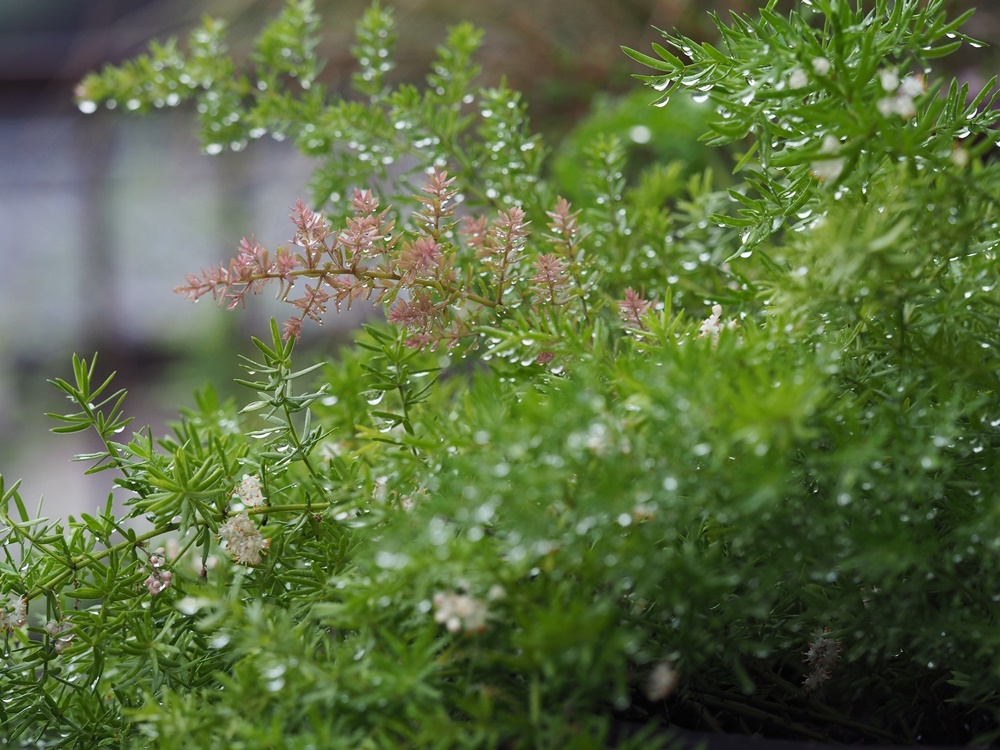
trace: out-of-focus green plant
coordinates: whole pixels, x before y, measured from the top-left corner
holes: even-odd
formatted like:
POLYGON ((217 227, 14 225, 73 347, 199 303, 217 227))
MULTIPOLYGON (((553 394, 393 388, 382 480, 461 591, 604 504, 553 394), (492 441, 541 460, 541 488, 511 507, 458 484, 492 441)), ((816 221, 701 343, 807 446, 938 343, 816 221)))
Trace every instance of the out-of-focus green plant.
MULTIPOLYGON (((959 743, 996 740, 1000 686, 1000 460, 1000 296, 997 289, 998 174, 992 96, 934 80, 927 63, 966 39, 934 0, 875 1, 873 9, 815 0, 782 17, 769 7, 723 25, 719 48, 669 35, 653 56, 630 50, 661 95, 681 90, 714 102, 707 138, 739 148, 735 186, 720 192, 699 172, 677 200, 675 169, 655 161, 629 180, 623 141, 600 133, 586 146, 584 184, 572 205, 542 176, 542 151, 513 92, 475 88, 471 55, 478 35, 466 26, 452 32, 425 90, 390 87, 392 16, 375 6, 359 23, 357 99, 334 98, 315 85, 311 35, 320 29, 308 4, 293 2, 263 36, 246 73, 223 53, 220 26, 209 21, 183 54, 172 44, 83 81, 85 110, 112 99, 133 110, 196 97, 208 151, 268 131, 289 136, 318 159, 316 208, 295 204, 292 246, 271 251, 245 239, 232 262, 190 277, 182 291, 237 306, 270 284, 295 310, 283 331, 275 322, 241 383, 253 394, 242 408, 203 390, 166 437, 127 430, 122 400, 90 360, 74 359, 73 380, 53 382, 73 404, 59 431, 96 430, 104 449, 81 458, 114 475, 126 505, 62 522, 31 517, 15 485, 2 488, 0 723, 8 740, 64 747, 608 747, 621 723, 705 725, 779 736, 850 741, 959 743), (297 370, 292 351, 301 328, 362 296, 383 301, 388 322, 369 326, 337 359, 297 370)), ((618 746, 648 747, 665 737, 627 734, 618 746)))
POLYGON ((664 201, 687 197, 687 183, 691 176, 711 168, 717 176, 728 171, 729 162, 723 149, 706 149, 701 141, 706 132, 711 112, 704 94, 695 99, 686 95, 676 96, 656 107, 650 107, 651 97, 649 91, 641 89, 620 98, 600 97, 594 103, 588 116, 575 126, 554 151, 549 170, 551 182, 562 195, 573 201, 586 200, 589 177, 588 154, 600 138, 616 137, 626 151, 625 177, 633 183, 643 179, 656 186, 664 201), (648 169, 656 164, 657 170, 648 169))

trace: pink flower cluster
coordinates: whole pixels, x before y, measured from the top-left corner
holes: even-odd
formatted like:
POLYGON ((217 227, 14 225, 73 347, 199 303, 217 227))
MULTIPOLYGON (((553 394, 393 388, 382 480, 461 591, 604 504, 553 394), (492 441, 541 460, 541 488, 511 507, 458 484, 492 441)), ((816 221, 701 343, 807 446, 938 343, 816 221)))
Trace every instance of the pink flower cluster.
POLYGON ((150 573, 143 583, 148 590, 151 596, 155 596, 160 593, 171 585, 173 574, 171 571, 162 569, 166 562, 164 549, 160 548, 153 554, 149 556, 148 560, 150 568, 150 573))
POLYGON ((259 293, 267 283, 278 283, 278 298, 289 302, 298 312, 284 324, 284 335, 298 337, 307 318, 320 324, 331 303, 339 312, 360 298, 386 304, 388 321, 407 330, 409 346, 454 346, 464 340, 473 345, 478 339, 475 330, 484 313, 497 317, 522 304, 536 312, 554 316, 571 299, 585 300, 580 243, 585 236, 569 203, 560 197, 549 214, 549 232, 541 240, 552 252, 529 252, 530 223, 520 205, 501 211, 492 221, 485 217, 455 218, 459 192, 446 172, 434 168, 417 197, 420 207, 410 220, 413 229, 400 232, 373 192, 355 189, 351 202, 351 214, 340 231, 335 230, 325 216, 297 202, 290 216, 295 229, 291 248, 280 248, 272 254, 253 239, 243 240, 233 261, 186 277, 186 284, 174 290, 196 300, 208 293, 230 309, 245 304, 246 295, 259 293), (305 282, 301 295, 291 296, 300 278, 305 282))
POLYGON ((624 295, 624 300, 619 301, 619 313, 622 320, 628 327, 640 330, 648 330, 646 325, 643 319, 650 309, 652 304, 651 301, 645 300, 642 295, 630 287, 625 290, 624 295))

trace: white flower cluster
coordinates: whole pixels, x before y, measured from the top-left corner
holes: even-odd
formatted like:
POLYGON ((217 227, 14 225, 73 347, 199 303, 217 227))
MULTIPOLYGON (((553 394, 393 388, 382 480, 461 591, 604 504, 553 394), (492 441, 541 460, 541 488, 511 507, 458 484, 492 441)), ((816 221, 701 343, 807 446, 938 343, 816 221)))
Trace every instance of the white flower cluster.
POLYGON ((632 516, 636 522, 649 521, 654 519, 656 515, 656 506, 642 502, 635 505, 632 510, 632 516))
MULTIPOLYGON (((837 158, 823 159, 814 161, 811 166, 811 171, 814 177, 823 182, 834 181, 839 177, 843 170, 844 164, 844 159, 841 157, 837 158)), ((832 135, 827 134, 824 138, 821 150, 824 154, 829 154, 834 155, 839 153, 840 149, 840 143, 839 139, 832 135)))
POLYGON ((155 596, 170 586, 173 575, 171 571, 162 569, 166 562, 164 548, 159 548, 154 554, 150 555, 148 559, 151 571, 149 576, 145 580, 143 584, 148 590, 151 596, 155 596))
POLYGON ((645 690, 647 698, 651 701, 657 701, 665 699, 675 691, 679 682, 679 676, 670 663, 660 662, 653 670, 648 677, 645 690))
POLYGON ((810 669, 809 673, 804 680, 803 685, 807 692, 814 690, 830 678, 840 659, 841 643, 838 641, 827 638, 824 632, 818 634, 806 653, 804 661, 809 665, 810 669))
POLYGON ((877 107, 880 113, 886 117, 895 114, 905 119, 912 119, 916 114, 914 99, 925 91, 923 76, 909 75, 900 80, 896 72, 890 69, 881 69, 879 73, 880 82, 884 91, 892 95, 878 100, 877 107))
MULTIPOLYGON (((809 78, 806 72, 801 68, 794 68, 789 75, 788 86, 794 90, 805 88, 809 83, 809 78)), ((817 57, 812 60, 812 67, 815 74, 822 77, 827 75, 831 68, 831 64, 828 59, 821 57, 817 57)))
POLYGON ((52 640, 52 644, 54 649, 57 654, 61 654, 70 646, 73 639, 73 634, 65 635, 61 635, 66 631, 72 629, 72 624, 67 622, 50 621, 45 624, 44 628, 52 640))
POLYGON ((241 564, 254 566, 260 563, 262 554, 269 548, 270 539, 264 539, 257 528, 246 513, 241 513, 229 518, 227 522, 221 526, 218 532, 218 536, 235 561, 241 564))
POLYGON ((805 71, 800 68, 796 68, 789 74, 789 87, 792 89, 801 89, 806 87, 810 81, 805 71))
POLYGON ((8 631, 13 630, 25 624, 26 620, 26 599, 19 594, 11 594, 5 607, 0 610, 0 630, 8 631))
POLYGON ((263 505, 264 501, 258 475, 250 475, 244 474, 240 485, 233 496, 238 496, 245 507, 257 507, 263 505))
POLYGON ((722 307, 719 303, 712 306, 712 313, 710 317, 703 321, 700 327, 699 339, 710 335, 713 345, 717 345, 720 333, 724 328, 730 330, 735 330, 738 324, 735 318, 731 319, 724 323, 721 318, 722 312, 722 307))
POLYGON ((435 609, 434 621, 445 625, 448 632, 455 633, 462 631, 479 633, 486 629, 486 622, 489 614, 486 605, 474 597, 464 594, 437 592, 433 598, 435 609))
POLYGON ((820 76, 825 76, 830 72, 831 64, 827 58, 821 57, 817 57, 812 60, 812 66, 815 73, 820 76))

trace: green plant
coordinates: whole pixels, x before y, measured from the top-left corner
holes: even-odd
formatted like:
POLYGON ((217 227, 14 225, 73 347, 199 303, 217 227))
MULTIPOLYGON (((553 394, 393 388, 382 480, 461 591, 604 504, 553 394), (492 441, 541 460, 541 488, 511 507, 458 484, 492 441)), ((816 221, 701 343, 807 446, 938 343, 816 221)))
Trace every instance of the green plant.
MULTIPOLYGON (((670 168, 654 163, 629 182, 621 142, 599 135, 588 148, 587 186, 576 206, 560 199, 543 173, 542 149, 512 91, 475 87, 472 28, 453 29, 425 90, 389 86, 391 14, 374 6, 359 23, 357 99, 333 97, 316 82, 311 35, 319 28, 307 2, 293 2, 263 34, 246 74, 223 54, 221 26, 209 21, 183 55, 173 43, 81 83, 83 101, 122 100, 130 110, 197 97, 208 151, 271 130, 320 160, 314 185, 323 212, 296 204, 294 246, 270 251, 246 239, 233 262, 190 277, 181 291, 237 306, 270 284, 295 308, 283 331, 275 322, 242 384, 255 394, 244 408, 203 391, 165 438, 141 430, 124 439, 123 394, 95 385, 96 363, 75 358, 73 381, 53 381, 74 404, 59 430, 96 429, 105 448, 85 458, 129 494, 123 518, 113 508, 65 522, 31 518, 14 486, 0 489, 4 544, 0 721, 8 738, 68 747, 501 747, 606 747, 614 720, 695 725, 844 741, 992 741, 998 737, 1000 567, 997 236, 994 94, 933 81, 926 63, 966 40, 937 0, 878 0, 868 9, 830 0, 811 0, 784 17, 771 2, 757 17, 720 22, 721 48, 669 35, 652 57, 629 49, 661 96, 687 89, 714 102, 707 140, 739 149, 735 187, 713 191, 711 175, 696 175, 678 201, 670 168), (300 328, 361 296, 382 301, 389 321, 369 326, 334 360, 296 371, 291 358, 300 328)), ((620 746, 644 747, 665 738, 637 735, 620 746)))

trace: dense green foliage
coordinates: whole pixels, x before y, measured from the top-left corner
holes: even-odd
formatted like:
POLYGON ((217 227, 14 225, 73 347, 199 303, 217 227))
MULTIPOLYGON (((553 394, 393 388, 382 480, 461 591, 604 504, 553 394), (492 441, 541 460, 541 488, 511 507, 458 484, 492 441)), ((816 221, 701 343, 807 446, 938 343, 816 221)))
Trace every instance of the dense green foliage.
MULTIPOLYGON (((106 449, 86 458, 128 495, 125 506, 63 522, 31 518, 15 486, 2 488, 0 721, 9 740, 67 747, 607 747, 614 721, 697 725, 839 741, 995 741, 1000 701, 1000 296, 996 253, 1000 192, 991 94, 933 80, 927 62, 966 40, 934 0, 878 0, 867 10, 834 0, 811 0, 787 15, 733 16, 716 47, 667 34, 655 57, 629 50, 660 94, 712 101, 705 139, 739 150, 733 187, 715 191, 711 175, 655 159, 626 171, 627 148, 605 131, 583 138, 584 184, 563 185, 543 172, 544 151, 515 92, 475 84, 476 31, 452 30, 424 89, 391 85, 392 15, 374 6, 358 24, 356 96, 341 99, 316 83, 315 36, 320 27, 307 2, 293 2, 262 35, 245 73, 225 54, 221 24, 207 21, 183 54, 174 42, 80 84, 84 110, 112 100, 134 111, 196 98, 209 153, 271 132, 319 159, 314 186, 321 213, 295 206, 295 246, 269 251, 245 240, 235 261, 190 278, 182 291, 237 306, 270 283, 296 310, 284 333, 276 322, 247 367, 248 404, 222 403, 207 388, 166 437, 141 430, 125 439, 124 395, 95 380, 96 362, 75 359, 73 380, 53 382, 75 405, 57 430, 97 430, 106 449), (369 326, 337 359, 297 370, 291 356, 299 329, 361 296, 383 301, 388 322, 369 326)), ((653 747, 641 734, 620 746, 653 747)))

